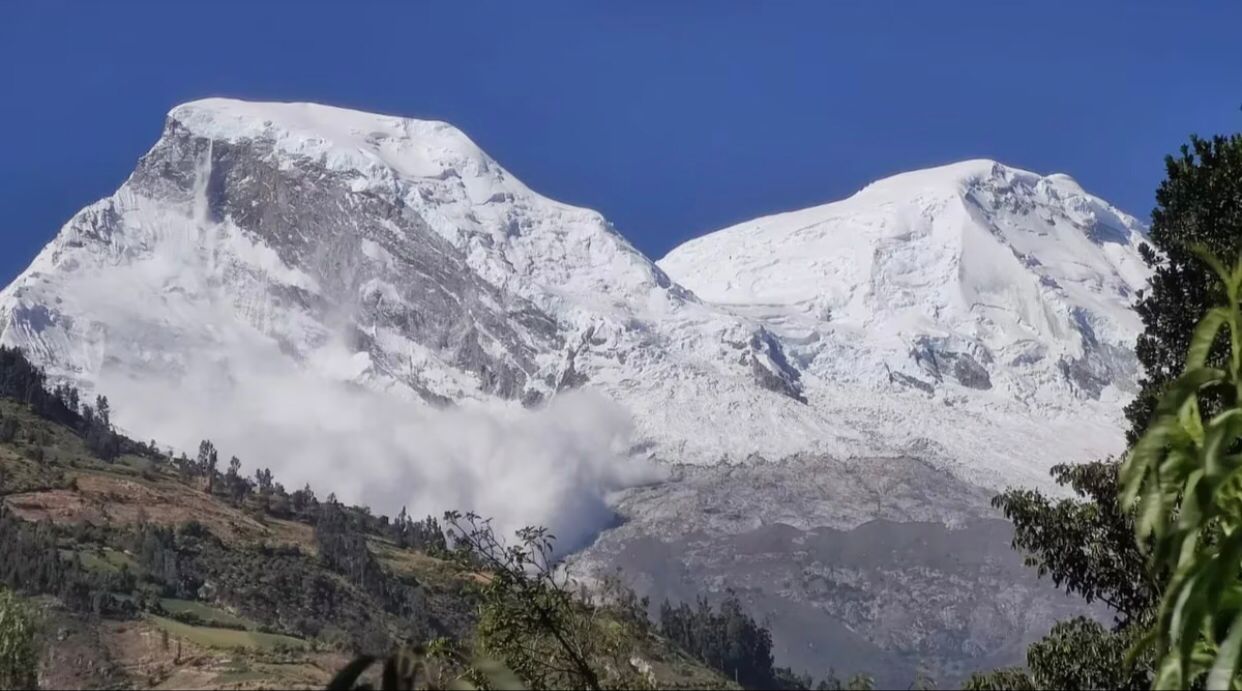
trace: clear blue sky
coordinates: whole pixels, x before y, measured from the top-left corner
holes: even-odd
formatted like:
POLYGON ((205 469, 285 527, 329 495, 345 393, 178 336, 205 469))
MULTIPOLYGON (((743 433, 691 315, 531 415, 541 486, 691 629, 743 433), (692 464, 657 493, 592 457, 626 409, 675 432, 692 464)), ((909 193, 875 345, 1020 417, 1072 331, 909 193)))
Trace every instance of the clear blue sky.
POLYGON ((0 2, 0 282, 15 274, 76 210, 115 189, 158 135, 165 112, 179 102, 212 95, 279 100, 303 100, 452 121, 530 186, 554 198, 599 209, 642 249, 656 258, 686 238, 745 219, 840 198, 884 174, 966 158, 990 157, 1041 172, 1068 172, 1089 189, 1146 218, 1164 157, 1193 133, 1242 130, 1242 2, 1023 2, 946 0, 939 2, 682 3, 439 3, 165 2, 145 4, 0 2))

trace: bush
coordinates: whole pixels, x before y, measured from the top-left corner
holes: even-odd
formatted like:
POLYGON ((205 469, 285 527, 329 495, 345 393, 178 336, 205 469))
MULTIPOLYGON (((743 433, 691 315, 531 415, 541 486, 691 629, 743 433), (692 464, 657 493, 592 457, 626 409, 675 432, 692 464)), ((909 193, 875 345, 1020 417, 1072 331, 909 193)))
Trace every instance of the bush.
POLYGON ((35 627, 32 616, 24 603, 6 589, 0 589, 0 688, 11 689, 36 688, 38 658, 35 643, 35 627))

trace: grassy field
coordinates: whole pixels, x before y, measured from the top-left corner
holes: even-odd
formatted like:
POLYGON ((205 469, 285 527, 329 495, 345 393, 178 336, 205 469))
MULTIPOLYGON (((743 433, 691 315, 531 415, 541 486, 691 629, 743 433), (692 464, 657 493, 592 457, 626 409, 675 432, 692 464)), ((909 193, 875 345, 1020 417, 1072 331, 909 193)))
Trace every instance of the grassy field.
POLYGON ((229 628, 253 630, 258 628, 258 624, 251 620, 237 616, 225 611, 200 602, 175 599, 160 599, 161 608, 171 615, 192 615, 210 626, 229 628))
POLYGON ((124 569, 133 572, 137 569, 137 565, 131 557, 124 553, 107 547, 101 548, 84 546, 80 546, 74 549, 60 549, 61 559, 71 559, 75 554, 83 567, 90 571, 108 574, 115 574, 120 572, 124 569))
POLYGON ((224 649, 244 648, 252 650, 271 651, 280 648, 305 649, 308 644, 304 640, 288 636, 248 631, 189 625, 159 616, 150 616, 153 623, 173 636, 183 638, 197 645, 213 648, 224 649))
POLYGON ((436 586, 442 589, 459 588, 468 580, 468 574, 451 562, 419 552, 397 548, 392 542, 380 539, 372 539, 367 542, 371 550, 388 570, 396 575, 412 577, 425 584, 436 586))

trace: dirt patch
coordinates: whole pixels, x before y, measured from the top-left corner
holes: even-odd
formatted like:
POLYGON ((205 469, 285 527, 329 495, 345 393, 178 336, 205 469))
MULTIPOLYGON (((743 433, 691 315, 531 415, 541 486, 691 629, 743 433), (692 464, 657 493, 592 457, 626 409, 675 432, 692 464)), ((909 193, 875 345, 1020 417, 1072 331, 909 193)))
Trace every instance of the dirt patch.
POLYGON ((222 651, 196 645, 192 641, 173 635, 168 635, 150 620, 129 622, 105 622, 102 635, 110 658, 115 660, 136 687, 163 689, 247 689, 270 688, 322 688, 336 670, 348 662, 344 656, 336 653, 312 653, 278 657, 250 654, 239 651, 222 651))
MULTIPOLYGON (((152 524, 174 526, 193 521, 201 522, 214 534, 227 541, 267 539, 273 537, 273 531, 241 511, 222 503, 217 499, 174 482, 157 482, 152 484, 101 473, 84 473, 74 478, 74 488, 14 494, 5 497, 4 503, 21 518, 32 521, 50 520, 56 523, 89 523, 97 525, 130 525, 144 521, 152 524)), ((291 542, 302 538, 293 530, 285 526, 280 532, 291 534, 291 542)))
POLYGON ((268 533, 264 540, 270 544, 284 544, 296 546, 304 553, 313 556, 318 554, 313 527, 307 524, 289 520, 268 518, 265 527, 268 533))
POLYGON ((66 611, 52 600, 44 599, 40 601, 41 657, 39 668, 39 688, 61 689, 84 688, 123 688, 132 684, 121 667, 112 659, 101 628, 83 618, 66 611))

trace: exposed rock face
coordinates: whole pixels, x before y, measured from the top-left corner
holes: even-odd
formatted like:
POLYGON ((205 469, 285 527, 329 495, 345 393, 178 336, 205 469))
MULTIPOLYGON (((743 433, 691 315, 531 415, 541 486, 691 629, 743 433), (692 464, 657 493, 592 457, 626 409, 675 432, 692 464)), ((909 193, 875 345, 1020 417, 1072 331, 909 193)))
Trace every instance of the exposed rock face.
POLYGON ((626 242, 595 212, 562 205, 531 192, 449 125, 297 104, 258 104, 209 99, 179 107, 170 113, 163 135, 118 193, 80 212, 0 300, 0 340, 29 349, 52 374, 90 388, 104 376, 178 375, 192 356, 210 355, 232 377, 238 376, 225 332, 274 345, 297 367, 441 406, 469 399, 535 402, 588 383, 628 402, 644 438, 707 463, 721 452, 715 444, 694 448, 690 433, 711 413, 683 404, 683 416, 659 419, 670 392, 689 403, 702 400, 698 392, 723 385, 738 404, 775 395, 800 399, 797 370, 784 361, 781 344, 758 325, 702 305, 626 242))
MULTIPOLYGON (((406 206, 399 196, 355 192, 350 173, 331 170, 307 158, 281 159, 264 140, 216 141, 198 136, 172 119, 161 144, 141 160, 128 185, 136 195, 189 205, 205 225, 229 224, 275 253, 284 266, 296 267, 314 286, 275 285, 276 297, 323 325, 342 317, 350 320, 351 348, 368 355, 376 374, 400 381, 427 399, 442 400, 447 392, 433 392, 413 368, 375 339, 380 332, 432 349, 444 364, 476 378, 481 392, 517 399, 540 373, 536 355, 560 349, 563 341, 555 320, 525 299, 503 292, 474 273, 458 250, 431 229, 419 212, 406 206)), ((304 358, 323 342, 319 339, 297 340, 286 333, 272 333, 291 353, 304 358)))
POLYGON ((879 688, 906 688, 920 672, 949 689, 975 670, 1022 663, 1026 645, 1044 635, 1055 621, 1094 611, 1036 577, 1010 545, 1012 527, 988 509, 989 492, 911 458, 837 459, 800 457, 781 462, 729 467, 682 468, 669 483, 628 492, 619 505, 626 522, 573 559, 575 571, 602 576, 618 568, 637 593, 652 598, 654 615, 663 599, 692 600, 701 594, 720 599, 728 588, 735 591, 756 617, 770 622, 778 662, 823 678, 833 669, 838 676, 864 672, 875 676, 879 688))

